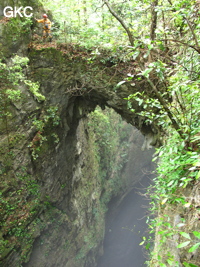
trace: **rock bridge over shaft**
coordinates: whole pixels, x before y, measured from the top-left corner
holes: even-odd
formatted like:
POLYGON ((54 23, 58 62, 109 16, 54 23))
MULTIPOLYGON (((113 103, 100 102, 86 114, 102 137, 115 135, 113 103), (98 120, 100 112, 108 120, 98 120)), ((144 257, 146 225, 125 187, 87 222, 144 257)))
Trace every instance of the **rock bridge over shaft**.
POLYGON ((29 54, 30 64, 30 75, 32 79, 40 83, 42 92, 45 96, 49 105, 58 105, 62 114, 66 108, 72 112, 74 106, 79 106, 76 118, 82 117, 94 109, 98 105, 102 108, 108 107, 112 108, 124 118, 127 122, 131 124, 141 131, 141 133, 151 139, 152 145, 158 145, 158 140, 157 138, 159 130, 155 124, 147 125, 143 116, 137 114, 144 108, 136 101, 132 100, 132 107, 135 111, 133 112, 128 106, 127 97, 133 93, 146 91, 150 95, 153 93, 148 82, 144 78, 127 80, 127 74, 133 76, 138 72, 137 63, 134 61, 125 62, 109 55, 108 51, 94 54, 83 51, 76 51, 71 48, 66 50, 61 47, 57 48, 47 48, 38 50, 36 49, 31 50, 29 54), (119 82, 124 81, 123 84, 119 82))
MULTIPOLYGON (((144 135, 152 137, 159 134, 156 125, 145 125, 145 119, 137 114, 143 107, 133 100, 131 107, 135 110, 134 114, 128 107, 126 98, 131 94, 146 91, 151 95, 151 88, 145 79, 126 81, 127 74, 138 75, 137 64, 133 61, 124 62, 104 51, 94 54, 78 49, 37 44, 36 47, 29 47, 28 55, 29 61, 29 67, 24 69, 24 80, 30 82, 34 81, 40 84, 40 93, 45 96, 45 101, 39 101, 36 91, 31 91, 35 85, 29 87, 21 80, 16 88, 20 91, 21 98, 13 100, 2 98, 3 104, 9 112, 9 117, 7 111, 0 125, 0 164, 3 168, 1 173, 4 202, 4 212, 3 217, 5 222, 2 234, 5 250, 4 254, 0 261, 1 266, 19 266, 28 267, 33 266, 94 266, 101 250, 104 231, 104 223, 102 214, 102 198, 111 189, 107 184, 107 179, 113 179, 107 176, 103 181, 98 172, 98 163, 89 131, 87 114, 95 109, 97 105, 112 108, 128 122, 140 130, 144 135), (13 213, 7 210, 8 203, 16 203, 13 213), (126 82, 120 85, 121 80, 126 82), (93 247, 89 246, 93 241, 93 247), (79 261, 85 262, 81 265, 79 261)), ((26 55, 27 46, 23 43, 19 50, 15 47, 4 46, 3 55, 5 55, 5 61, 9 66, 13 58, 11 54, 26 55)), ((156 141, 151 144, 156 145, 156 141)))

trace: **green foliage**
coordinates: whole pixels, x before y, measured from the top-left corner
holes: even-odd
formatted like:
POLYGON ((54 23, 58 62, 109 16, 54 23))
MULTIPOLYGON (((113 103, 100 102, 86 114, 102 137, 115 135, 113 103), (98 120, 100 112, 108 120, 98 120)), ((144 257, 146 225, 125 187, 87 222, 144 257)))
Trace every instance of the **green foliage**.
MULTIPOLYGON (((176 247, 181 248, 187 246, 191 243, 191 238, 189 234, 184 232, 181 232, 179 233, 187 239, 189 239, 189 241, 186 241, 181 243, 176 247)), ((200 242, 199 242, 195 244, 191 247, 190 248, 188 251, 189 252, 193 252, 197 249, 199 248, 200 244, 200 242)), ((199 239, 200 239, 200 232, 194 231, 193 230, 193 235, 199 239)))
POLYGON ((0 62, 0 75, 1 81, 7 82, 8 84, 8 86, 14 86, 19 85, 20 82, 24 80, 25 77, 23 72, 23 68, 27 67, 28 60, 29 59, 25 57, 21 57, 17 55, 15 55, 12 59, 12 61, 8 64, 0 62))
POLYGON ((157 152, 159 157, 159 165, 157 169, 159 176, 155 180, 155 193, 160 200, 166 198, 173 202, 180 201, 177 198, 176 191, 178 187, 186 187, 189 182, 195 180, 198 170, 189 170, 198 160, 198 152, 194 151, 187 151, 185 148, 185 144, 183 140, 181 143, 178 134, 171 132, 170 138, 166 144, 158 149, 157 148, 157 152))
POLYGON ((90 120, 89 124, 90 128, 90 131, 94 133, 95 147, 95 155, 99 165, 99 174, 100 182, 104 188, 104 192, 101 198, 102 208, 105 212, 107 203, 109 202, 112 196, 118 194, 123 182, 121 178, 121 174, 123 167, 127 160, 128 138, 131 131, 130 128, 131 126, 126 123, 112 110, 107 109, 103 111, 98 108, 94 112, 90 114, 90 120))
POLYGON ((58 126, 60 122, 60 118, 58 114, 58 107, 56 106, 49 106, 45 111, 44 109, 41 119, 36 119, 36 117, 33 121, 33 124, 36 128, 37 131, 43 131, 45 127, 54 127, 58 126))
POLYGON ((24 79, 23 68, 24 67, 26 66, 28 58, 22 58, 18 56, 16 56, 12 58, 11 62, 7 63, 3 63, 3 60, 0 60, 0 89, 1 87, 0 94, 0 118, 1 126, 6 133, 7 135, 8 146, 10 146, 9 133, 8 128, 9 120, 12 116, 11 112, 9 108, 10 106, 10 102, 14 103, 20 100, 21 98, 21 92, 17 87, 22 81, 24 79))
POLYGON ((199 267, 197 265, 190 263, 185 262, 182 264, 186 267, 199 267))
MULTIPOLYGON (((170 205, 176 210, 177 206, 186 208, 191 206, 185 195, 181 194, 181 190, 192 187, 196 183, 199 178, 200 126, 200 109, 199 48, 199 28, 196 23, 200 20, 196 12, 196 7, 194 3, 185 1, 175 1, 172 8, 165 2, 157 8, 158 21, 164 24, 158 24, 156 29, 157 39, 153 43, 147 37, 145 42, 135 42, 135 46, 130 54, 134 60, 139 59, 138 66, 138 71, 134 74, 129 73, 123 81, 131 82, 135 80, 139 81, 143 79, 147 81, 151 89, 149 92, 143 91, 132 94, 127 98, 128 108, 134 112, 133 105, 136 101, 141 108, 137 114, 145 119, 145 123, 156 127, 164 133, 164 138, 162 141, 162 146, 158 148, 154 160, 158 163, 157 176, 154 180, 155 183, 150 194, 152 199, 151 208, 152 213, 159 214, 161 221, 153 219, 149 225, 151 233, 156 229, 156 239, 160 240, 161 244, 150 266, 155 266, 156 262, 159 266, 175 266, 176 264, 162 247, 168 249, 167 243, 174 234, 179 234, 183 240, 178 246, 179 250, 187 249, 188 254, 199 248, 199 242, 194 242, 194 236, 188 233, 185 225, 184 232, 169 226, 165 223, 170 223, 166 217, 161 217, 164 212, 164 209, 170 205), (170 47, 171 59, 168 57, 166 52, 163 58, 159 55, 155 56, 155 51, 164 51, 170 47), (185 40, 192 40, 193 45, 189 46, 183 42, 180 37, 183 32, 185 40), (155 79, 160 82, 163 86, 159 86, 155 83, 155 79), (175 46, 175 42, 180 43, 179 47, 175 46), (172 9, 176 12, 177 16, 174 16, 172 9), (179 23, 179 29, 175 28, 179 23), (165 43, 164 40, 170 40, 165 43)), ((184 266, 197 266, 192 262, 184 262, 184 266)), ((148 243, 144 239, 142 243, 148 243)))
POLYGON ((58 107, 56 106, 49 106, 47 109, 43 110, 41 117, 38 119, 34 118, 32 122, 37 132, 33 139, 29 145, 29 146, 31 150, 31 154, 34 160, 36 160, 39 156, 39 154, 44 146, 44 142, 45 143, 49 142, 50 144, 53 143, 59 143, 59 139, 58 135, 54 132, 51 132, 59 125, 60 121, 60 118, 58 114, 58 107))
MULTIPOLYGON (((186 145, 185 140, 182 140, 177 132, 169 127, 170 128, 166 128, 168 131, 168 137, 163 146, 157 149, 157 155, 154 160, 158 159, 158 165, 157 172, 158 176, 154 180, 154 186, 151 192, 151 196, 152 202, 151 211, 154 213, 159 211, 159 214, 162 214, 162 209, 166 208, 166 204, 174 205, 174 209, 178 205, 184 207, 190 207, 191 203, 188 203, 187 197, 181 194, 180 191, 181 188, 185 188, 192 185, 199 177, 199 171, 197 166, 199 166, 199 145, 197 151, 191 147, 188 148, 186 145)), ((154 219, 151 221, 150 228, 152 233, 156 229, 160 229, 157 233, 161 241, 165 244, 170 237, 178 233, 183 237, 187 239, 178 245, 177 249, 182 249, 187 248, 187 252, 189 253, 195 250, 199 247, 200 243, 195 243, 189 250, 188 247, 191 243, 191 236, 186 232, 181 231, 171 226, 171 229, 166 229, 166 223, 167 219, 163 218, 165 219, 159 222, 154 219)), ((161 250, 158 255, 162 253, 162 258, 158 261, 164 265, 165 259, 165 252, 161 250)), ((193 141, 194 135, 191 134, 189 138, 193 141)), ((185 223, 184 223, 179 226, 185 226, 185 223)), ((187 266, 193 266, 191 265, 184 265, 187 266)))
MULTIPOLYGON (((57 1, 53 2, 48 0, 43 3, 53 12, 55 20, 60 23, 60 28, 54 30, 56 36, 65 42, 76 42, 89 48, 96 46, 115 46, 120 44, 127 45, 127 37, 121 25, 113 19, 112 15, 108 11, 107 7, 101 3, 95 0, 77 1, 68 0, 64 1, 57 1)), ((136 0, 127 2, 122 4, 119 0, 116 1, 112 1, 116 13, 129 24, 133 35, 146 31, 142 26, 147 20, 145 8, 146 10, 150 5, 136 0)), ((55 27, 56 29, 56 22, 55 27)))
POLYGON ((7 89, 5 92, 8 97, 8 99, 9 99, 13 102, 20 99, 21 97, 21 92, 22 91, 18 90, 7 89))
MULTIPOLYGON (((150 60, 140 65, 140 72, 135 75, 129 75, 125 80, 130 81, 134 79, 146 79, 152 89, 151 93, 143 91, 132 94, 127 98, 128 102, 128 106, 134 113, 135 111, 132 107, 132 103, 136 101, 141 108, 141 112, 136 113, 145 119, 146 124, 153 124, 163 131, 167 140, 163 139, 163 146, 157 149, 157 155, 154 160, 159 159, 157 171, 158 176, 155 180, 155 190, 152 196, 154 200, 164 204, 167 201, 173 203, 181 203, 185 204, 186 200, 176 195, 177 189, 181 187, 185 188, 197 179, 198 175, 198 168, 194 167, 199 163, 199 150, 200 114, 199 110, 200 106, 200 92, 199 87, 200 81, 197 73, 199 73, 199 53, 186 46, 184 52, 173 56, 174 65, 171 65, 171 61, 165 58, 158 57, 156 61, 150 60), (155 76, 161 83, 165 80, 164 88, 159 88, 154 82, 155 76)), ((174 7, 181 16, 184 22, 188 26, 187 33, 193 35, 194 43, 198 38, 196 34, 191 30, 190 25, 196 17, 195 5, 191 11, 192 2, 188 7, 182 2, 180 3, 176 2, 174 7), (188 16, 193 14, 192 18, 188 16)), ((160 46, 159 42, 150 43, 147 38, 145 43, 136 43, 133 52, 137 53, 136 57, 141 54, 139 47, 145 48, 145 53, 142 58, 148 58, 148 56, 160 46)), ((171 7, 167 8, 168 4, 163 2, 163 6, 156 7, 159 16, 165 10, 172 18, 171 7)), ((165 18, 165 23, 168 22, 168 27, 174 28, 173 20, 169 21, 165 18)), ((177 50, 175 47, 171 49, 172 53, 177 50)), ((161 31, 159 26, 157 32, 161 31)), ((193 24, 194 28, 196 24, 193 24)))
POLYGON ((16 245, 18 247, 20 243, 23 250, 21 255, 23 260, 25 256, 26 257, 31 245, 33 241, 32 235, 27 227, 28 224, 30 224, 32 216, 37 212, 39 203, 39 185, 31 176, 27 171, 26 167, 21 167, 16 171, 15 175, 14 180, 10 177, 9 173, 6 174, 6 179, 2 174, 1 178, 4 182, 4 190, 0 193, 1 211, 2 224, 1 225, 1 231, 2 239, 1 237, 0 247, 1 255, 4 255, 4 258, 16 245), (29 198, 29 201, 26 200, 29 198))
POLYGON ((25 68, 28 62, 28 58, 22 58, 16 55, 16 56, 12 58, 11 64, 7 64, 0 62, 0 74, 1 82, 6 82, 7 80, 8 86, 14 85, 12 86, 17 85, 24 79, 23 68, 24 66, 25 68))
POLYGON ((116 158, 116 154, 118 150, 121 141, 119 138, 124 131, 128 131, 129 127, 125 127, 127 126, 123 122, 112 110, 108 110, 102 111, 100 109, 96 109, 90 116, 91 120, 90 125, 94 131, 96 143, 96 154, 98 158, 100 164, 101 172, 100 170, 102 180, 110 176, 113 164, 116 158))
POLYGON ((140 93, 141 92, 136 92, 136 93, 129 95, 128 99, 127 97, 128 102, 127 104, 131 111, 135 113, 135 111, 132 107, 132 101, 137 101, 139 106, 141 106, 142 110, 142 111, 136 113, 139 115, 144 117, 147 124, 150 124, 155 123, 156 125, 160 125, 165 126, 169 123, 167 119, 167 114, 165 110, 163 108, 161 104, 158 99, 150 97, 150 96, 145 94, 144 92, 140 93))
MULTIPOLYGON (((181 137, 185 139, 190 143, 199 130, 199 104, 200 95, 199 86, 199 80, 191 80, 187 73, 183 69, 179 68, 174 76, 170 76, 169 81, 169 86, 166 88, 165 93, 159 93, 159 98, 152 98, 144 92, 140 93, 140 92, 130 95, 127 99, 128 101, 128 106, 134 113, 134 109, 132 109, 132 100, 137 101, 139 105, 142 109, 142 111, 136 114, 143 116, 146 120, 146 124, 150 124, 154 123, 161 126, 165 129, 171 126, 175 128, 179 134, 181 132, 181 137), (166 97, 168 97, 169 101, 165 101, 166 97), (161 102, 160 97, 162 100, 161 102)), ((147 78, 149 77, 149 72, 143 72, 142 75, 147 78)), ((158 78, 162 80, 163 75, 158 74, 158 78)), ((155 68, 156 72, 159 73, 160 69, 155 68)), ((151 69, 146 69, 145 71, 153 70, 151 69)), ((148 80, 151 85, 151 81, 148 79, 148 80)))
POLYGON ((45 100, 45 96, 44 96, 40 93, 39 92, 39 83, 37 82, 33 82, 29 80, 25 80, 24 83, 29 86, 29 89, 34 96, 37 101, 40 102, 45 100))
POLYGON ((24 37, 28 37, 26 36, 30 34, 30 27, 32 24, 33 23, 31 18, 25 17, 18 17, 14 18, 10 18, 9 20, 9 23, 6 24, 6 27, 4 27, 4 33, 6 36, 7 43, 10 44, 13 42, 16 44, 17 42, 21 42, 22 38, 24 41, 24 37))
POLYGON ((14 103, 23 100, 23 96, 22 91, 25 86, 28 85, 30 89, 38 101, 42 101, 46 98, 38 92, 39 87, 38 83, 36 83, 26 79, 25 71, 27 70, 27 66, 29 59, 26 57, 21 57, 16 55, 11 58, 10 62, 5 63, 0 59, 0 85, 1 89, 0 94, 0 120, 2 124, 3 129, 5 130, 7 134, 8 144, 9 148, 12 145, 10 141, 9 135, 8 124, 9 126, 9 121, 12 117, 12 113, 10 107, 10 102, 14 103))
MULTIPOLYGON (((88 47, 98 46, 113 47, 126 46, 129 44, 126 32, 124 30, 121 23, 114 18, 103 1, 101 2, 94 0, 77 0, 53 1, 47 0, 43 4, 50 9, 53 13, 54 18, 56 22, 53 26, 54 35, 62 41, 67 42, 75 42, 88 47), (57 28, 57 21, 60 26, 57 28)), ((198 39, 199 33, 198 23, 199 23, 198 9, 194 1, 176 1, 172 6, 171 2, 166 0, 155 7, 155 11, 157 15, 156 27, 156 39, 154 44, 152 45, 150 36, 152 13, 152 1, 140 1, 136 0, 123 2, 123 3, 119 0, 108 1, 109 3, 116 14, 127 26, 134 39, 134 45, 139 41, 149 45, 149 49, 155 48, 156 44, 163 52, 166 48, 167 39, 181 38, 183 33, 188 39, 198 39), (192 28, 194 29, 192 33, 192 28)), ((139 54, 137 50, 135 54, 139 54)))
POLYGON ((3 98, 3 94, 5 94, 7 98, 14 102, 15 101, 19 100, 21 97, 21 92, 17 87, 23 83, 29 86, 30 91, 32 92, 38 101, 42 101, 46 98, 38 92, 39 86, 39 84, 26 79, 26 77, 24 73, 24 71, 27 67, 27 66, 29 59, 26 57, 21 57, 17 55, 15 55, 12 59, 11 63, 5 64, 0 61, 0 76, 1 80, 0 84, 2 89, 5 89, 1 93, 1 99, 3 98))
POLYGON ((42 147, 44 143, 45 142, 47 141, 47 137, 46 137, 39 133, 36 134, 37 140, 36 144, 34 141, 34 138, 33 140, 28 147, 30 147, 31 151, 32 158, 35 160, 39 157, 39 153, 41 152, 42 147))

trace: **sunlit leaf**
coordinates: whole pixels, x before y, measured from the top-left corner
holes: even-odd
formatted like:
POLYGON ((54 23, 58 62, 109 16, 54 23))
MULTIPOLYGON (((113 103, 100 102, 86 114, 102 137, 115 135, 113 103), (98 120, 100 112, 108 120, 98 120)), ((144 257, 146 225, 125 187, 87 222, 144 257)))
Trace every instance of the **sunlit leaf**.
POLYGON ((149 249, 151 244, 149 243, 147 243, 147 246, 146 244, 145 248, 147 251, 149 249))
POLYGON ((180 232, 181 235, 188 239, 191 239, 189 234, 185 232, 180 232))
POLYGON ((145 70, 141 73, 144 77, 149 77, 149 73, 153 70, 153 68, 149 68, 145 70))
POLYGON ((185 241, 187 242, 184 242, 178 245, 177 248, 182 248, 186 246, 191 242, 189 241, 185 241))
POLYGON ((194 245, 188 250, 188 252, 192 252, 196 250, 196 248, 197 250, 200 245, 200 243, 198 243, 194 245))
POLYGON ((200 232, 194 231, 193 232, 193 233, 196 237, 200 239, 200 232))
POLYGON ((166 203, 168 199, 169 198, 164 198, 166 199, 163 199, 161 203, 162 205, 166 203))
POLYGON ((185 262, 182 264, 186 267, 199 267, 197 265, 190 263, 185 262))
POLYGON ((185 207, 187 208, 191 206, 191 203, 187 202, 189 203, 184 204, 184 208, 185 207))
POLYGON ((118 89, 121 85, 125 83, 127 81, 121 81, 115 86, 114 90, 118 89))
POLYGON ((177 224, 177 227, 181 227, 185 226, 185 223, 181 223, 177 224))

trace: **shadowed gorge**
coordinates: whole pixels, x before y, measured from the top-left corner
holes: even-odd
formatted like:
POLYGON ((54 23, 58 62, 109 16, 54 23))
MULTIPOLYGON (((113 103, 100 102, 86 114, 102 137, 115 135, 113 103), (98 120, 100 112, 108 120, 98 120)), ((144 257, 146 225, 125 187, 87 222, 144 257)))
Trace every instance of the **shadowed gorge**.
POLYGON ((145 251, 143 247, 138 245, 142 242, 142 237, 148 235, 147 230, 147 224, 145 223, 147 219, 147 213, 148 203, 147 199, 144 199, 144 195, 142 196, 138 194, 146 192, 146 188, 149 184, 149 179, 146 177, 139 182, 140 183, 135 184, 135 189, 130 192, 123 201, 119 207, 119 211, 113 214, 111 209, 107 215, 111 222, 108 224, 104 244, 104 254, 100 259, 97 266, 100 267, 108 266, 111 267, 119 267, 124 266, 128 267, 137 266, 144 267, 145 263, 148 259, 148 255, 145 251))

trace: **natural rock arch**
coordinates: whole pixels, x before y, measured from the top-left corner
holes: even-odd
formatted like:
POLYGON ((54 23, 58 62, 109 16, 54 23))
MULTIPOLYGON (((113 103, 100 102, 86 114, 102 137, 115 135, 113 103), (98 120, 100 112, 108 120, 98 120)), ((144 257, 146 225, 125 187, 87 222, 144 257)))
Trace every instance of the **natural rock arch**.
POLYGON ((74 102, 78 101, 86 104, 85 110, 81 112, 82 116, 92 110, 98 105, 103 108, 106 106, 112 108, 128 122, 141 131, 141 132, 145 137, 144 149, 148 148, 152 145, 156 146, 160 145, 159 137, 160 131, 159 127, 152 123, 151 125, 145 123, 145 118, 137 114, 139 112, 143 109, 143 106, 138 104, 138 102, 133 100, 132 106, 136 112, 132 112, 128 107, 126 98, 131 94, 146 91, 151 95, 151 90, 148 82, 144 79, 126 81, 122 84, 118 85, 120 81, 124 80, 127 77, 128 71, 134 72, 137 67, 137 62, 132 61, 124 62, 116 61, 115 63, 111 62, 105 51, 96 55, 86 52, 83 50, 76 50, 65 48, 63 52, 63 46, 56 48, 51 48, 36 50, 37 49, 30 50, 29 56, 31 73, 30 74, 30 78, 40 82, 42 93, 47 96, 50 102, 56 103, 60 106, 62 105, 58 100, 58 95, 62 95, 65 100, 74 102))

